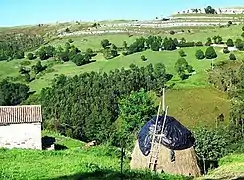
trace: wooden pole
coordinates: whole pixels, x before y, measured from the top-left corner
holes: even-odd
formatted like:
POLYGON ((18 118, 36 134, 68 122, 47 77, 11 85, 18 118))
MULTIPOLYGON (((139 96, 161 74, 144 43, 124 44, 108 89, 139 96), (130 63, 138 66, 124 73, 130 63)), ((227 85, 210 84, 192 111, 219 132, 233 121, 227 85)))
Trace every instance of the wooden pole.
POLYGON ((165 111, 165 88, 163 88, 162 101, 162 110, 164 114, 165 111))
POLYGON ((204 171, 204 175, 206 175, 206 167, 204 155, 203 157, 202 155, 203 159, 203 165, 204 171))

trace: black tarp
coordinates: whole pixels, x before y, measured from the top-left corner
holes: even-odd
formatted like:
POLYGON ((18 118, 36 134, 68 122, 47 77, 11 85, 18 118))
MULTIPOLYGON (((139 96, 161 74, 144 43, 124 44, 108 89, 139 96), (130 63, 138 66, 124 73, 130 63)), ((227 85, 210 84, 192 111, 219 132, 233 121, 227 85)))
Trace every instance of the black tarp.
MULTIPOLYGON (((165 124, 164 126, 164 130, 162 134, 162 138, 160 143, 166 147, 172 150, 181 150, 186 149, 193 146, 195 142, 195 139, 190 131, 177 121, 174 117, 168 116, 166 116, 165 124)), ((146 156, 150 153, 151 147, 152 138, 155 126, 156 120, 156 116, 155 116, 144 125, 140 131, 138 136, 139 146, 142 153, 146 156)), ((158 122, 156 130, 156 134, 161 134, 163 122, 164 120, 164 116, 159 116, 158 122)), ((160 138, 161 137, 156 137, 155 142, 159 142, 160 138)))

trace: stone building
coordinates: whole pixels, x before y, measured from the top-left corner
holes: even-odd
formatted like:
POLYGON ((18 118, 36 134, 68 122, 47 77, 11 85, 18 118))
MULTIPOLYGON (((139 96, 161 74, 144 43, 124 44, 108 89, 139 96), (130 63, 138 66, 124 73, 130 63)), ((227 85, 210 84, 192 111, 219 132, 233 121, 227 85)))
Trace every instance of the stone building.
POLYGON ((37 149, 42 149, 41 136, 41 124, 42 120, 41 107, 40 105, 31 105, 27 106, 0 106, 0 147, 9 148, 16 148, 37 149))

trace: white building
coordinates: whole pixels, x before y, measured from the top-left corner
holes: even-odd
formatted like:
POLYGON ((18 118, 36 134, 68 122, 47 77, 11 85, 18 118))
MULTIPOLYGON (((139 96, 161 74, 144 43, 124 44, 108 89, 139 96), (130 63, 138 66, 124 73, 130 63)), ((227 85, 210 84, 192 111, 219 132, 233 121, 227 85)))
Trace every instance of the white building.
POLYGON ((42 120, 41 107, 40 105, 31 105, 29 106, 0 106, 0 149, 1 147, 8 148, 16 148, 37 149, 42 149, 41 136, 41 124, 42 120))

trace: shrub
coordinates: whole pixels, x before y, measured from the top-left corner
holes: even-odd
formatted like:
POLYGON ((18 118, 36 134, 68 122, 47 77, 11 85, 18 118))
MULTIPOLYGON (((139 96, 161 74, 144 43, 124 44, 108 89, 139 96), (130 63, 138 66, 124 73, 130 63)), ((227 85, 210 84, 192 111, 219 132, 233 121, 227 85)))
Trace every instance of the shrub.
POLYGON ((181 57, 185 57, 186 55, 186 53, 181 49, 179 52, 179 54, 181 57))
POLYGON ((232 21, 228 21, 228 26, 232 25, 233 24, 232 21))
POLYGON ((196 41, 195 46, 203 46, 203 44, 200 40, 199 42, 197 42, 196 41))
POLYGON ((24 58, 24 51, 18 51, 15 55, 16 60, 17 59, 21 59, 24 58))
POLYGON ((234 43, 232 39, 228 39, 226 43, 227 46, 230 47, 234 47, 234 43))
POLYGON ((236 56, 232 53, 230 53, 229 58, 231 60, 236 60, 236 56))
POLYGON ((28 59, 31 60, 35 59, 37 57, 32 53, 28 53, 27 56, 28 59))
POLYGON ((31 62, 29 61, 24 61, 20 63, 22 66, 27 66, 31 64, 31 62))
POLYGON ((69 43, 73 43, 74 41, 71 39, 68 40, 69 43))
POLYGON ((242 50, 244 49, 244 41, 243 43, 242 39, 238 39, 235 41, 235 45, 237 49, 242 50))
POLYGON ((207 59, 212 59, 217 57, 217 55, 214 48, 213 47, 209 47, 206 49, 205 56, 207 59))
POLYGON ((175 31, 171 30, 169 33, 172 35, 176 34, 175 33, 175 31))
POLYGON ((146 61, 147 59, 143 54, 141 57, 142 61, 146 61))
POLYGON ((198 50, 197 50, 195 54, 196 58, 200 60, 205 58, 204 52, 200 49, 198 50))
POLYGON ((223 50, 223 54, 224 53, 226 54, 230 52, 226 46, 223 50))

